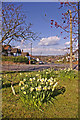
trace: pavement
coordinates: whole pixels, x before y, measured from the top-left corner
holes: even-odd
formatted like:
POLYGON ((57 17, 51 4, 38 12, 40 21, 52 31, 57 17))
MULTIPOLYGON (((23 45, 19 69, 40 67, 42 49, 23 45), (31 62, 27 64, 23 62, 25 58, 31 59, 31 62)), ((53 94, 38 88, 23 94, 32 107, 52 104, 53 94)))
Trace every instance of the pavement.
MULTIPOLYGON (((12 65, 8 64, 10 65, 4 65, 0 66, 1 67, 1 71, 36 71, 50 68, 55 68, 53 69, 57 70, 61 68, 62 69, 69 68, 70 65, 68 64, 47 64, 37 65, 33 65, 29 64, 31 65, 27 64, 23 64, 17 65, 19 64, 12 65)), ((73 65, 73 68, 77 69, 77 66, 75 65, 73 65)))

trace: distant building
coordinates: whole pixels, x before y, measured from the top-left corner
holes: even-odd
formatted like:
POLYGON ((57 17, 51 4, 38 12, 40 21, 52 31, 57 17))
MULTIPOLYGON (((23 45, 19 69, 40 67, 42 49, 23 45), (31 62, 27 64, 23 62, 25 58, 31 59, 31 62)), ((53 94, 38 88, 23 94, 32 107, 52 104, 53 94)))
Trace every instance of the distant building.
POLYGON ((25 56, 25 57, 29 56, 29 53, 27 52, 23 52, 23 51, 22 49, 21 56, 25 56))
POLYGON ((17 48, 13 48, 9 45, 2 45, 2 55, 7 56, 21 56, 21 50, 17 48))
POLYGON ((9 45, 2 45, 2 55, 7 56, 11 56, 11 50, 13 48, 9 45))
POLYGON ((14 56, 21 56, 21 50, 17 48, 12 48, 11 50, 11 54, 14 56))

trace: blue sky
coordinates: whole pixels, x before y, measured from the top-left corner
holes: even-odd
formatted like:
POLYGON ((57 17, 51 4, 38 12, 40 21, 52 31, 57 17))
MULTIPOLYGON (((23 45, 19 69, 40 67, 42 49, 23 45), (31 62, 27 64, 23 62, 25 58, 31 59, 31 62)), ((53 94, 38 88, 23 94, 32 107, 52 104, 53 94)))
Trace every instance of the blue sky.
MULTIPOLYGON (((59 55, 64 54, 67 52, 62 50, 64 47, 65 49, 65 45, 66 41, 68 45, 69 41, 70 38, 69 38, 65 40, 65 39, 62 38, 67 35, 66 33, 61 35, 60 32, 63 31, 59 28, 55 28, 54 24, 52 28, 51 27, 51 20, 53 19, 55 21, 60 22, 62 21, 61 17, 62 19, 62 13, 63 13, 67 11, 67 7, 66 9, 62 8, 64 9, 57 9, 60 7, 60 3, 58 2, 18 2, 14 3, 16 2, 13 3, 17 6, 21 4, 22 4, 22 10, 25 14, 27 16, 26 21, 27 23, 31 22, 33 24, 31 30, 39 34, 40 33, 41 33, 40 35, 41 39, 37 40, 32 42, 32 53, 34 55, 59 55)), ((17 47, 24 50, 26 52, 27 52, 31 53, 31 45, 29 41, 25 44, 26 45, 20 43, 16 44, 15 48, 16 47, 17 47)), ((7 2, 6 4, 8 4, 7 2)))

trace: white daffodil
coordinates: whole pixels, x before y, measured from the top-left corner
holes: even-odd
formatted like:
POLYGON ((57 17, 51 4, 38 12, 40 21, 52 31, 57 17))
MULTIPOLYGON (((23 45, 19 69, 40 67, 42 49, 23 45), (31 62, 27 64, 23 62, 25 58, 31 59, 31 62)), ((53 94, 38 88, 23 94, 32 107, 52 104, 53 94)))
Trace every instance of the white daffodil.
POLYGON ((53 85, 52 90, 53 92, 56 86, 57 86, 58 82, 57 82, 53 85))
POLYGON ((33 96, 33 100, 35 97, 36 96, 33 96))
POLYGON ((19 82, 23 85, 24 85, 24 82, 22 81, 19 82))
POLYGON ((28 76, 27 73, 26 76, 28 76))
POLYGON ((36 76, 39 76, 39 74, 36 74, 36 76))
POLYGON ((25 82, 26 80, 24 77, 23 81, 25 82))
POLYGON ((70 71, 72 69, 70 68, 69 67, 67 71, 70 71))
POLYGON ((32 86, 30 89, 31 93, 34 89, 32 86))
POLYGON ((53 82, 51 80, 50 85, 53 85, 53 82))
POLYGON ((19 86, 21 86, 21 83, 19 83, 19 86))
POLYGON ((32 79, 35 80, 35 77, 32 79))
POLYGON ((37 79, 37 82, 39 82, 39 79, 37 79))
POLYGON ((55 88, 53 86, 52 90, 53 92, 55 88))
POLYGON ((50 79, 53 80, 52 76, 50 79))
POLYGON ((56 82, 57 78, 54 78, 54 82, 56 82))
POLYGON ((52 82, 52 80, 50 79, 48 79, 48 82, 52 82))
POLYGON ((54 87, 56 87, 58 83, 57 81, 53 86, 54 87))
POLYGON ((47 90, 47 86, 46 85, 43 89, 43 90, 47 90))
POLYGON ((43 78, 39 80, 42 82, 44 82, 44 78, 43 78))
POLYGON ((48 72, 45 73, 48 74, 48 72))
POLYGON ((25 86, 26 87, 28 87, 27 83, 25 86))
POLYGON ((48 90, 50 90, 50 86, 49 85, 48 90))
POLYGON ((41 86, 39 86, 35 88, 37 92, 38 91, 41 91, 41 86))
POLYGON ((21 90, 24 90, 24 87, 21 87, 21 90))
POLYGON ((47 79, 46 77, 44 81, 45 81, 46 83, 47 79))
POLYGON ((22 75, 22 73, 19 74, 22 75))
POLYGON ((26 91, 24 91, 23 94, 26 94, 26 91))
POLYGON ((46 82, 46 85, 48 85, 48 82, 46 82))
POLYGON ((32 82, 32 78, 28 79, 32 82))

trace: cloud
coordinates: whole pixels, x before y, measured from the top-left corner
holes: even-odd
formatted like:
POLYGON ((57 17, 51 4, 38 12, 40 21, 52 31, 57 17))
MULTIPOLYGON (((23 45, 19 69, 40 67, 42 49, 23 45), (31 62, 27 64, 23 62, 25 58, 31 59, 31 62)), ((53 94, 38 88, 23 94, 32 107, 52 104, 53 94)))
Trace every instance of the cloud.
POLYGON ((60 38, 56 36, 51 36, 53 37, 43 38, 42 38, 38 44, 39 45, 48 46, 60 44, 58 43, 60 39, 60 38))
POLYGON ((70 45, 70 42, 66 42, 65 45, 70 45))
MULTIPOLYGON (((45 48, 41 47, 36 47, 38 48, 35 47, 33 48, 32 49, 32 54, 35 55, 61 55, 66 53, 66 51, 59 48, 60 49, 51 48, 47 48, 43 47, 45 48)), ((25 49, 22 49, 25 51, 30 53, 31 55, 31 49, 29 48, 25 49)))
MULTIPOLYGON (((70 45, 70 41, 68 42, 66 42, 65 45, 70 45)), ((72 40, 74 43, 74 38, 72 40)))

